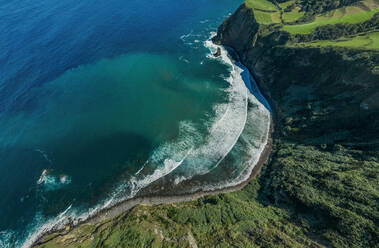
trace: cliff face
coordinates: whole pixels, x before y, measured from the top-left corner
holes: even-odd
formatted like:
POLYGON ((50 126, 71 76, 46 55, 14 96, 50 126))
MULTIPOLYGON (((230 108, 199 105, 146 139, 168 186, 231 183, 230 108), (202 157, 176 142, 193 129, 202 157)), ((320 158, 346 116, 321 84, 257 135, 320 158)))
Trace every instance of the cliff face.
POLYGON ((239 54, 242 61, 257 78, 264 91, 271 96, 276 105, 280 124, 283 124, 283 133, 290 138, 306 140, 305 142, 334 144, 335 142, 377 145, 379 141, 378 137, 371 135, 379 132, 379 120, 375 117, 379 114, 378 65, 379 56, 377 51, 367 51, 338 48, 303 48, 294 46, 291 42, 289 33, 281 31, 274 25, 269 26, 257 24, 252 10, 243 5, 221 25, 215 38, 215 42, 232 48, 239 54))
POLYGON ((283 31, 278 24, 262 25, 257 22, 254 16, 254 11, 243 5, 222 24, 213 42, 233 48, 239 55, 242 63, 254 74, 262 90, 271 101, 276 113, 276 130, 274 148, 270 163, 262 173, 260 180, 262 198, 267 199, 269 204, 292 210, 291 221, 302 224, 313 239, 329 247, 372 247, 377 243, 378 231, 374 224, 378 222, 377 202, 378 196, 377 183, 379 172, 379 54, 378 50, 369 50, 334 46, 319 48, 299 46, 291 34, 283 31))

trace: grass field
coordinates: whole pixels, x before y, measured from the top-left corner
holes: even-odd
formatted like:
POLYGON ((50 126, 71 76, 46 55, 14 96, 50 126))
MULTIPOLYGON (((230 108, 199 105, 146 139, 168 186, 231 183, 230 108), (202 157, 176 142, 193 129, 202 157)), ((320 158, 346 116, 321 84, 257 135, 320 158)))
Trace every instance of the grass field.
POLYGON ((304 16, 305 12, 301 11, 301 7, 293 0, 282 3, 279 4, 280 11, 272 2, 265 0, 246 0, 246 6, 254 10, 255 17, 258 23, 267 25, 272 24, 281 23, 285 24, 282 29, 292 34, 311 34, 317 27, 327 25, 332 25, 340 23, 347 23, 354 24, 366 21, 373 17, 375 13, 379 12, 379 4, 377 0, 364 0, 352 6, 347 6, 321 14, 316 16, 314 21, 309 23, 290 25, 304 16), (290 12, 283 11, 292 4, 297 4, 290 12), (282 16, 282 21, 280 17, 280 16, 282 16))
POLYGON ((290 5, 296 4, 296 2, 295 0, 291 0, 291 1, 284 2, 279 4, 280 9, 281 7, 283 21, 286 23, 294 22, 295 21, 302 17, 304 14, 304 12, 300 12, 300 6, 297 6, 292 9, 292 11, 288 12, 283 11, 290 5))
POLYGON ((275 12, 267 12, 256 10, 254 12, 255 19, 256 19, 258 23, 262 24, 266 24, 266 25, 270 24, 279 23, 281 22, 280 17, 280 13, 279 11, 275 12))
POLYGON ((368 34, 356 36, 352 38, 344 38, 336 40, 330 41, 322 41, 303 43, 296 44, 296 46, 305 47, 339 47, 354 48, 358 48, 370 50, 379 50, 379 32, 373 32, 368 34))
POLYGON ((274 4, 266 0, 247 0, 246 2, 246 6, 253 9, 257 9, 267 11, 278 11, 278 10, 274 4))
MULTIPOLYGON (((347 23, 354 24, 366 21, 373 17, 375 13, 379 12, 379 8, 375 5, 363 5, 367 8, 362 7, 352 6, 341 8, 336 10, 330 11, 322 15, 317 16, 313 22, 304 24, 292 25, 284 25, 282 30, 286 31, 292 34, 309 34, 313 32, 317 27, 330 24, 347 23), (370 7, 377 7, 370 10, 366 10, 370 7)), ((289 19, 298 17, 295 15, 290 15, 286 17, 289 19)))
POLYGON ((246 6, 253 9, 254 11, 255 19, 256 19, 258 23, 263 24, 267 24, 265 25, 276 23, 281 23, 280 17, 280 13, 276 6, 270 2, 266 0, 247 0, 246 2, 246 6))
POLYGON ((283 10, 287 8, 289 6, 295 3, 297 1, 293 0, 290 0, 292 1, 282 2, 284 3, 279 3, 280 8, 283 10))
POLYGON ((297 20, 303 16, 304 16, 304 12, 300 12, 300 7, 296 7, 290 12, 283 12, 283 21, 287 23, 293 22, 297 20))

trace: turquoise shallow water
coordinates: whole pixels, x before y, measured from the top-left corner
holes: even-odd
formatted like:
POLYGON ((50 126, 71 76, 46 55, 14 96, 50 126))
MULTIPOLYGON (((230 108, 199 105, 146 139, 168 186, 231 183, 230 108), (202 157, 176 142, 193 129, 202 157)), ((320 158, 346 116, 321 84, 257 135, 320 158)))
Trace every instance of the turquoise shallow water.
POLYGON ((214 47, 209 41, 210 35, 227 16, 237 8, 241 1, 225 0, 176 1, 160 0, 152 2, 140 1, 44 1, 32 2, 20 0, 0 4, 0 17, 5 21, 0 23, 0 60, 3 65, 0 75, 0 173, 4 175, 0 179, 0 247, 26 247, 42 233, 64 223, 69 219, 85 218, 99 210, 136 195, 152 183, 160 184, 162 180, 173 192, 180 193, 217 188, 234 185, 247 177, 264 144, 267 132, 268 111, 249 91, 242 79, 244 68, 233 65, 226 56, 216 59, 209 56, 214 47))

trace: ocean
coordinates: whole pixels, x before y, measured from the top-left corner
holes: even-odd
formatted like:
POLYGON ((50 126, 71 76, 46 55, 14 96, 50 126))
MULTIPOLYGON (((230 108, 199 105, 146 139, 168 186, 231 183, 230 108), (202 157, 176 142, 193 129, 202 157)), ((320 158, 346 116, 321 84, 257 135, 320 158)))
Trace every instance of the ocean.
POLYGON ((220 58, 214 58, 211 54, 218 49, 210 40, 219 25, 241 4, 242 0, 158 0, 154 1, 136 0, 123 1, 119 0, 100 1, 16 0, 0 2, 0 196, 0 247, 28 247, 45 232, 63 226, 70 220, 73 224, 126 199, 145 194, 180 194, 203 190, 212 190, 235 185, 247 179, 267 141, 269 122, 269 107, 255 86, 253 78, 244 66, 231 60, 224 49, 220 58))

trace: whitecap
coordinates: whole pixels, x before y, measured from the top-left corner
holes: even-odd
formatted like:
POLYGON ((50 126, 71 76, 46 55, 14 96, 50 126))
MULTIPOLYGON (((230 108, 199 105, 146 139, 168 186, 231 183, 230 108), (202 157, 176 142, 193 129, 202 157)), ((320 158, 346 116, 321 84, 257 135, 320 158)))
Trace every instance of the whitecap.
POLYGON ((189 178, 187 178, 183 176, 178 176, 180 177, 176 177, 174 180, 174 184, 177 185, 182 182, 188 179, 189 178))
POLYGON ((71 178, 68 175, 62 174, 58 176, 54 175, 52 171, 50 170, 44 169, 41 174, 41 175, 37 181, 37 184, 43 186, 45 190, 49 191, 58 189, 65 185, 69 184, 71 182, 71 178))

